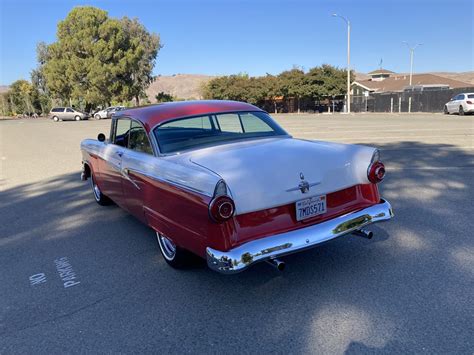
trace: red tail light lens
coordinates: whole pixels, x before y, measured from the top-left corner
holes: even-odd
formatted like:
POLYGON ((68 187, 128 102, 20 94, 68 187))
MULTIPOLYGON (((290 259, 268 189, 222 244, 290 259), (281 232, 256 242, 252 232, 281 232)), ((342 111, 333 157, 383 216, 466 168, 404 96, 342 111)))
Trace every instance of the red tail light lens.
POLYGON ((234 201, 228 196, 222 195, 218 196, 212 200, 209 206, 209 213, 211 218, 216 222, 221 223, 226 221, 234 216, 235 206, 234 201))
POLYGON ((467 101, 467 104, 473 104, 473 102, 471 101, 467 101))
POLYGON ((386 173, 384 164, 381 162, 377 161, 372 164, 369 168, 368 173, 368 177, 369 181, 375 184, 381 182, 384 178, 386 173))

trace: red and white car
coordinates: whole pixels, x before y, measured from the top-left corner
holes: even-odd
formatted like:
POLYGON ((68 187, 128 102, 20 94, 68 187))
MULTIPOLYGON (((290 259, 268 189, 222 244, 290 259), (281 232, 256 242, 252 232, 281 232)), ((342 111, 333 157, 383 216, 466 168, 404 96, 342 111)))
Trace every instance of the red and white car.
POLYGON ((190 260, 190 253, 206 258, 209 268, 224 273, 237 273, 258 262, 267 261, 281 270, 284 266, 279 257, 309 248, 343 235, 352 234, 370 238, 372 233, 363 229, 369 224, 388 220, 393 217, 391 205, 380 197, 377 184, 383 180, 385 173, 384 165, 380 162, 378 150, 372 147, 295 139, 282 129, 266 112, 249 104, 230 101, 190 101, 164 104, 120 111, 113 117, 109 139, 100 133, 98 140, 86 139, 81 144, 83 163, 82 180, 90 179, 95 200, 102 206, 112 201, 155 230, 162 255, 171 266, 182 267, 190 260))

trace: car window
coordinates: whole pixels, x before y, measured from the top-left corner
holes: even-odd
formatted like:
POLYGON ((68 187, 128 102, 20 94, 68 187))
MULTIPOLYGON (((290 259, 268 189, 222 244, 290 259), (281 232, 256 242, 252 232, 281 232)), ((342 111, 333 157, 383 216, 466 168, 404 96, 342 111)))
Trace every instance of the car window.
POLYGON ((158 143, 161 153, 170 153, 193 149, 245 139, 254 138, 263 138, 275 136, 286 136, 287 134, 267 113, 258 111, 251 112, 226 113, 179 119, 162 124, 152 131, 158 143))
POLYGON ((223 114, 217 115, 217 121, 221 131, 226 132, 244 133, 243 132, 242 125, 238 114, 236 113, 231 113, 229 114, 223 114))
POLYGON ((63 112, 64 110, 64 108, 54 108, 50 111, 53 112, 63 112))
POLYGON ((242 126, 243 126, 244 130, 246 133, 253 132, 271 132, 272 128, 265 122, 261 120, 257 120, 253 119, 253 115, 249 113, 242 113, 244 114, 239 114, 242 126))
POLYGON ((74 110, 70 108, 68 108, 67 107, 66 112, 74 112, 74 110))
POLYGON ((198 117, 194 117, 186 119, 182 119, 169 122, 162 125, 161 128, 165 129, 168 128, 173 128, 206 129, 212 129, 211 125, 210 116, 202 116, 198 117))
POLYGON ((467 97, 470 99, 474 99, 474 94, 469 94, 467 97))
POLYGON ((456 98, 456 100, 463 100, 464 99, 464 95, 463 94, 459 94, 456 98))
POLYGON ((150 154, 153 154, 153 151, 146 133, 143 127, 136 121, 132 121, 130 130, 129 145, 129 149, 139 152, 150 154))
POLYGON ((130 128, 130 119, 118 119, 116 122, 115 127, 115 131, 113 143, 120 146, 127 147, 128 147, 129 134, 130 128))

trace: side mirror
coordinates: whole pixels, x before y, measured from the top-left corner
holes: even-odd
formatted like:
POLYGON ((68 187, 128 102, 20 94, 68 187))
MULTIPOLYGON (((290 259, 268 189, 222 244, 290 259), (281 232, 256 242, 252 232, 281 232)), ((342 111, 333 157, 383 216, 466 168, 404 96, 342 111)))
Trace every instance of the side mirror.
POLYGON ((106 138, 104 134, 103 133, 99 133, 97 139, 99 140, 97 141, 103 142, 107 139, 106 138))

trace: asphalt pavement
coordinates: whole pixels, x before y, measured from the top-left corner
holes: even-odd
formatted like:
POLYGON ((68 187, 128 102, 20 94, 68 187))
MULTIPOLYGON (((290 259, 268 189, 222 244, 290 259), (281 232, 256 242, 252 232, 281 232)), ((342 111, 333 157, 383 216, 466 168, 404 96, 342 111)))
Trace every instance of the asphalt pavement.
POLYGON ((296 137, 372 145, 379 147, 387 167, 387 179, 381 184, 382 195, 392 203, 396 217, 390 222, 373 226, 374 239, 368 240, 353 236, 343 237, 311 250, 286 257, 287 269, 281 274, 264 262, 232 277, 211 272, 204 264, 185 271, 172 270, 162 259, 152 231, 116 206, 101 207, 94 202, 88 183, 79 180, 81 164, 79 144, 82 139, 96 137, 99 132, 108 133, 110 120, 54 123, 46 119, 0 120, 0 353, 100 353, 123 352, 196 353, 387 353, 474 354, 474 346, 474 116, 448 116, 433 114, 302 115, 276 115, 281 125, 296 137))

